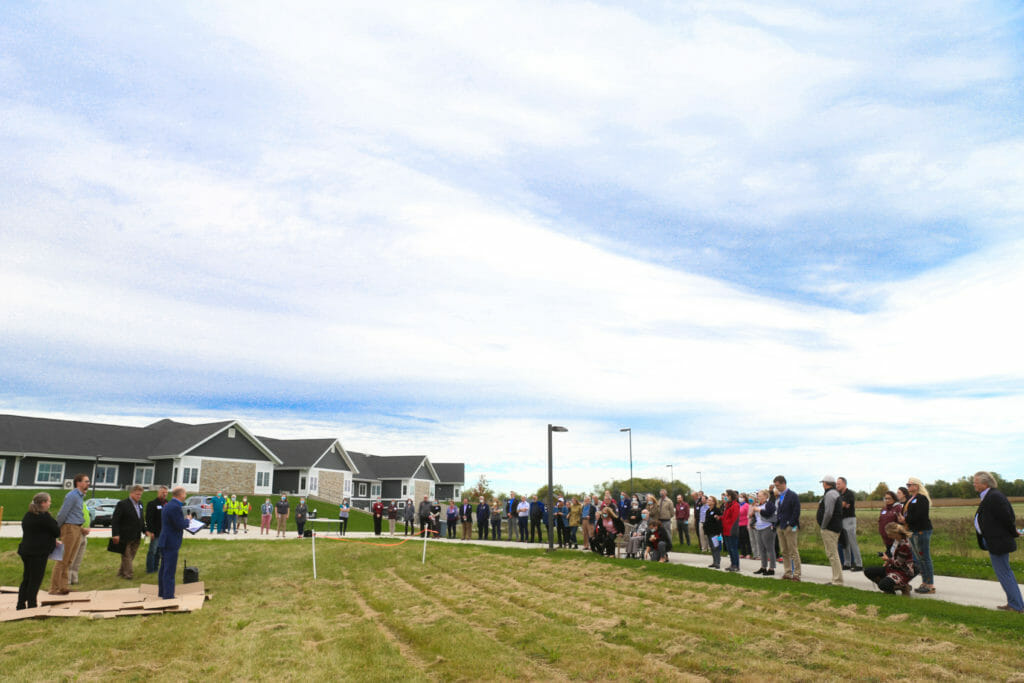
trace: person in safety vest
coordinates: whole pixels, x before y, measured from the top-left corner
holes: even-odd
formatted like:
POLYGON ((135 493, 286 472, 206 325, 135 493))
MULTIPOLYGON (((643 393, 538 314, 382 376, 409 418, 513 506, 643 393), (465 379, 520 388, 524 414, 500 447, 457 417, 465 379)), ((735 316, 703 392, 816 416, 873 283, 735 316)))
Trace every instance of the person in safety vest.
MULTIPOLYGON (((238 521, 240 521, 244 531, 244 533, 248 534, 247 522, 251 507, 248 501, 247 496, 243 496, 242 500, 236 504, 236 513, 238 521)), ((237 526, 235 532, 237 535, 237 526)))
POLYGON ((233 531, 237 534, 237 500, 235 495, 231 495, 225 504, 226 530, 229 533, 233 531))

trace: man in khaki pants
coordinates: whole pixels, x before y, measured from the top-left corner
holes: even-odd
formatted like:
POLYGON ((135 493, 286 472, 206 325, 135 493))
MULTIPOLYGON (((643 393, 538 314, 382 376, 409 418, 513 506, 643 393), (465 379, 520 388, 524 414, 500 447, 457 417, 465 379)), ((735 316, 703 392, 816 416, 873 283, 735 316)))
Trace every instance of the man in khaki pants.
POLYGON ((63 548, 63 559, 55 563, 51 579, 50 594, 63 595, 70 593, 68 570, 89 530, 83 529, 84 517, 83 511, 84 503, 84 494, 91 482, 87 474, 79 474, 74 477, 74 487, 65 497, 56 519, 61 531, 61 541, 63 548))
POLYGON ((785 580, 801 581, 801 563, 798 546, 799 519, 801 510, 798 494, 788 488, 786 478, 782 475, 777 475, 773 482, 779 497, 777 501, 777 531, 783 562, 783 574, 781 578, 785 580))

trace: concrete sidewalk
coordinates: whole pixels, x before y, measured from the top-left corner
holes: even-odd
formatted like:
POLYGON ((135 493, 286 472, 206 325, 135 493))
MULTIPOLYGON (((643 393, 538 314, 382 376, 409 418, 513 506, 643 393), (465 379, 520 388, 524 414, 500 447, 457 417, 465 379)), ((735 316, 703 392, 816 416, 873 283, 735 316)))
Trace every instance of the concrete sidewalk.
MULTIPOLYGON (((912 599, 941 600, 959 604, 993 609, 1008 602, 1000 585, 996 580, 969 579, 935 575, 936 594, 913 594, 912 599)), ((259 527, 250 527, 248 534, 212 534, 205 529, 192 536, 186 535, 186 540, 263 541, 297 539, 295 531, 290 531, 286 538, 277 538, 273 529, 270 535, 259 535, 259 527)), ((466 543, 542 551, 547 549, 547 543, 524 543, 513 541, 479 541, 474 538, 467 541, 443 539, 430 539, 431 546, 466 543)), ((670 562, 705 569, 710 572, 719 570, 707 568, 711 560, 711 553, 669 552, 670 562)), ((831 567, 802 563, 802 578, 804 582, 824 584, 831 580, 831 567)), ((879 592, 877 587, 860 572, 843 571, 844 586, 875 592, 879 592)), ((423 542, 419 539, 398 533, 394 536, 384 533, 378 537, 371 532, 350 532, 345 536, 362 540, 378 538, 383 541, 393 541, 408 538, 412 542, 423 542)), ((777 568, 775 577, 763 577, 752 573, 761 567, 759 560, 740 559, 741 573, 762 580, 780 580, 781 569, 777 568)), ((337 537, 337 520, 313 520, 312 528, 325 529, 317 531, 318 537, 337 537)), ((5 523, 0 528, 0 538, 21 538, 21 523, 5 523)), ((91 538, 110 538, 110 529, 98 528, 89 533, 91 538)), ((557 553, 579 553, 588 551, 560 549, 556 548, 557 553)), ((637 563, 641 561, 630 559, 619 559, 625 563, 637 563)), ((895 595, 893 600, 906 600, 903 596, 895 595)), ((727 553, 721 566, 728 566, 727 553)))

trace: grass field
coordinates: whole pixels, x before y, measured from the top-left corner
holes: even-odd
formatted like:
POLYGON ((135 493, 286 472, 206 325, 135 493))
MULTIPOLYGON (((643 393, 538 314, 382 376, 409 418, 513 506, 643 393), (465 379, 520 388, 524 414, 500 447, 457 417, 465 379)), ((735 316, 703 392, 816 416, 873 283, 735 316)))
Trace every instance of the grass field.
MULTIPOLYGON (((27 510, 33 496, 38 490, 24 490, 9 489, 0 491, 0 506, 4 507, 3 520, 9 522, 20 522, 27 510)), ((306 502, 311 511, 316 507, 319 518, 337 519, 339 505, 311 498, 306 502)), ((371 531, 373 527, 370 514, 353 509, 350 514, 349 529, 355 531, 371 531)), ((248 524, 258 530, 260 523, 260 506, 267 496, 250 497, 251 510, 248 516, 248 524)), ((53 501, 51 514, 55 516, 67 492, 63 489, 40 489, 49 492, 53 501)), ((92 492, 96 498, 126 498, 128 491, 104 491, 92 492)), ((143 494, 142 505, 156 498, 156 491, 148 491, 143 494)), ((288 528, 294 531, 296 527, 293 516, 288 519, 288 528)), ((293 510, 298 501, 298 497, 289 496, 293 510)), ((272 502, 278 498, 272 497, 272 502)))
MULTIPOLYGON (((849 589, 755 579, 681 566, 607 560, 583 553, 557 553, 429 543, 426 566, 420 563, 421 542, 386 549, 363 543, 317 540, 319 580, 312 581, 309 540, 263 543, 186 540, 182 555, 199 568, 213 598, 200 612, 107 620, 53 619, 0 625, 3 677, 10 680, 96 679, 141 680, 153 678, 263 680, 271 678, 361 681, 478 680, 736 680, 742 678, 804 680, 884 680, 955 679, 1024 680, 1020 670, 1024 631, 1021 615, 849 589)), ((83 588, 117 588, 126 583, 115 578, 115 559, 96 540, 91 544, 81 573, 83 588)), ((0 583, 16 584, 21 578, 14 540, 0 540, 0 583)))

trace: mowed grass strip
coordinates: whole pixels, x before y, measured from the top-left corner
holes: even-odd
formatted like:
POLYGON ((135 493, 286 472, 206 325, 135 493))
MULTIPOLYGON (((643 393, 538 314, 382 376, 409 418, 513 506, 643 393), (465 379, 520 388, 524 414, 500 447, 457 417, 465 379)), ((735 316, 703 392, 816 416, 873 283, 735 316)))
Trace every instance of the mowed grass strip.
MULTIPOLYGON (((388 549, 364 543, 317 540, 318 580, 313 581, 308 539, 270 543, 186 542, 183 555, 199 568, 213 598, 200 612, 94 621, 79 619, 34 620, 0 625, 0 651, 6 679, 51 680, 55 678, 147 680, 160 675, 195 681, 213 676, 255 680, 306 677, 347 681, 416 680, 729 680, 754 676, 795 680, 1010 679, 1019 671, 1024 622, 1019 615, 847 589, 742 577, 688 567, 602 559, 592 555, 429 543, 426 565, 420 563, 421 542, 388 549)), ((82 581, 85 589, 123 587, 129 583, 115 578, 117 558, 93 542, 83 566, 82 581)), ((21 571, 13 540, 0 544, 0 583, 17 585, 21 571)))

